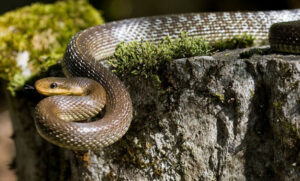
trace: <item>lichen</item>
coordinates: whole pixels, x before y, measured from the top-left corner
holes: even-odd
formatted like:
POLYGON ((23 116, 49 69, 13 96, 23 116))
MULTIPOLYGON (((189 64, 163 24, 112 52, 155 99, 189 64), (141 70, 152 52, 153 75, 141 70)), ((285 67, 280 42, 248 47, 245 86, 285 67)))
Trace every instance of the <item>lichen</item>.
POLYGON ((287 120, 282 119, 280 122, 280 128, 281 134, 280 134, 283 138, 283 144, 287 146, 288 148, 295 149, 298 141, 298 144, 300 140, 300 136, 299 129, 298 130, 297 125, 291 123, 287 120))
POLYGON ((25 7, 6 13, 0 17, 0 78, 7 82, 7 87, 13 95, 17 90, 23 86, 25 82, 35 75, 53 65, 61 58, 68 42, 72 35, 81 30, 91 26, 103 23, 100 13, 91 6, 90 6, 86 0, 73 1, 60 1, 53 4, 46 4, 36 3, 30 6, 25 7), (28 61, 25 61, 25 66, 22 67, 18 65, 17 58, 19 54, 25 52, 29 53, 29 57, 28 61))
POLYGON ((300 133, 296 123, 290 122, 292 121, 286 118, 285 119, 283 108, 284 104, 280 101, 277 101, 273 103, 274 112, 276 116, 277 120, 276 124, 277 130, 277 134, 283 137, 283 140, 284 144, 289 145, 290 148, 294 148, 297 141, 298 143, 300 139, 300 133))
POLYGON ((147 170, 152 173, 156 176, 158 177, 164 173, 165 168, 162 168, 162 165, 166 165, 166 160, 163 155, 159 155, 155 156, 153 155, 153 151, 157 149, 156 148, 155 143, 149 140, 145 140, 144 136, 140 138, 135 136, 137 135, 136 131, 134 135, 133 135, 129 132, 124 139, 119 140, 118 143, 118 147, 122 148, 122 151, 118 152, 117 155, 114 155, 113 158, 115 162, 120 163, 127 166, 131 165, 137 168, 147 170))

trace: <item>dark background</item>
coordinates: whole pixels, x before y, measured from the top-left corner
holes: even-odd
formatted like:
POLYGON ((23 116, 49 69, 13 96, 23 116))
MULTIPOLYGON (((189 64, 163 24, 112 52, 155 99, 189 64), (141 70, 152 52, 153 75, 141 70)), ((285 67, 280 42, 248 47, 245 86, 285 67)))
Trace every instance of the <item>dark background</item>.
MULTIPOLYGON (((122 19, 133 17, 148 16, 152 15, 167 14, 181 13, 190 12, 225 11, 235 11, 239 10, 243 11, 250 10, 248 11, 259 10, 270 10, 287 9, 300 8, 300 0, 233 0, 89 0, 90 3, 96 8, 102 11, 103 15, 107 21, 122 19)), ((34 2, 43 2, 48 3, 55 2, 55 0, 10 0, 6 1, 2 1, 0 8, 0 15, 7 11, 15 9, 22 6, 28 5, 34 2)))

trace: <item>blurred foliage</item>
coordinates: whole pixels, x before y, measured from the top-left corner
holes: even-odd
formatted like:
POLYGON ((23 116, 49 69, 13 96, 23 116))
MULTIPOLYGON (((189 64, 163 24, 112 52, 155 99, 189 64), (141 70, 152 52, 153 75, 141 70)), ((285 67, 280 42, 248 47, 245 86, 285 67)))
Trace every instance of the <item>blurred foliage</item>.
POLYGON ((56 63, 62 56, 69 40, 76 32, 91 26, 103 23, 100 13, 96 10, 85 0, 79 0, 77 1, 62 1, 51 4, 45 4, 37 3, 5 14, 0 17, 0 78, 8 82, 7 87, 12 93, 23 86, 26 80, 43 70, 56 63), (24 76, 24 67, 18 65, 17 56, 23 52, 29 52, 29 58, 26 69, 27 72, 31 72, 31 76, 24 76))

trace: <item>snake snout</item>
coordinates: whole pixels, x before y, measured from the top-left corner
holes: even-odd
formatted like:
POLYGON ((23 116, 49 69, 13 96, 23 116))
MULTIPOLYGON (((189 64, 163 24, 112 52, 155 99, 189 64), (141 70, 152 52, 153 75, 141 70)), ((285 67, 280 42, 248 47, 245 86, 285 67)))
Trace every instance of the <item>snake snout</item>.
POLYGON ((83 92, 82 88, 77 85, 73 85, 71 81, 66 78, 56 77, 47 77, 49 78, 44 78, 39 80, 35 82, 35 87, 38 92, 43 95, 49 96, 58 95, 81 95, 83 92))

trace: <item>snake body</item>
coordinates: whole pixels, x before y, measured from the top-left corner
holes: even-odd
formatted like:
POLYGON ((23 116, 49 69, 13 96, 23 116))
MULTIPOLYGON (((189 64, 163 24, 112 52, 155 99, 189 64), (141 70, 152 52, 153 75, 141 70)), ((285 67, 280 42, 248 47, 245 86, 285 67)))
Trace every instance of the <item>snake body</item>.
MULTIPOLYGON (((95 121, 86 123, 76 122, 69 122, 64 120, 64 116, 59 116, 57 112, 63 112, 54 106, 68 101, 63 108, 72 107, 73 111, 65 111, 62 115, 74 114, 78 115, 80 111, 92 112, 91 107, 101 110, 95 104, 90 102, 89 95, 81 96, 53 96, 45 99, 37 105, 35 115, 35 121, 38 132, 47 140, 59 146, 71 149, 80 150, 96 150, 102 147, 112 144, 122 137, 128 129, 132 119, 132 105, 129 93, 124 85, 117 77, 101 64, 100 60, 104 60, 113 54, 118 43, 136 40, 147 40, 158 41, 167 36, 174 38, 179 36, 182 31, 188 32, 189 36, 198 37, 204 37, 207 41, 211 42, 223 39, 229 39, 236 35, 248 34, 254 36, 256 44, 267 42, 269 29, 272 24, 285 21, 300 20, 300 10, 282 10, 284 11, 234 12, 206 13, 198 13, 147 17, 123 20, 92 27, 77 33, 70 41, 65 52, 62 65, 66 74, 73 77, 86 77, 100 83, 106 91, 106 111, 104 117, 95 121), (50 104, 54 109, 48 109, 50 104)), ((270 39, 272 47, 280 49, 280 47, 289 47, 291 40, 283 42, 281 37, 276 39, 272 35, 270 39)), ((276 31, 277 25, 274 25, 275 29, 271 34, 282 34, 283 37, 286 32, 276 31)), ((92 91, 99 91, 95 87, 92 91)), ((292 30, 286 27, 287 32, 292 30)), ((299 44, 300 39, 300 35, 297 40, 299 44)), ((99 106, 103 106, 100 102, 99 106)))

